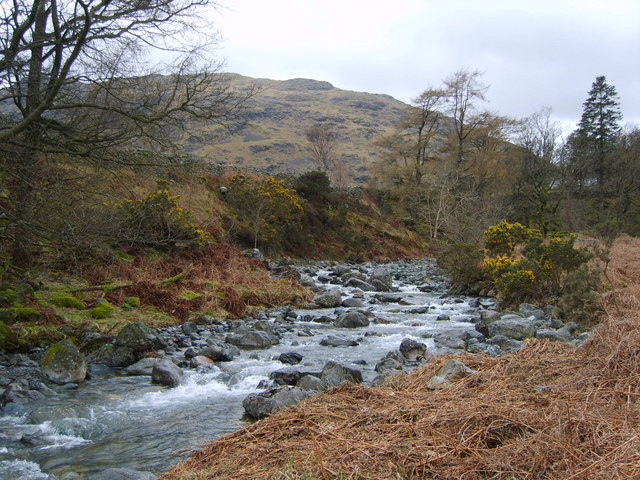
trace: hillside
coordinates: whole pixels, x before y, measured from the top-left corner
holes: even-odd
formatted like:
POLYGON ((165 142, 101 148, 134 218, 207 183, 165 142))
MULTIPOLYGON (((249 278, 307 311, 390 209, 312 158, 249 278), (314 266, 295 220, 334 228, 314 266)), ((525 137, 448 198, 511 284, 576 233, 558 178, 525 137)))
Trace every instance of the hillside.
POLYGON ((327 82, 305 79, 296 79, 281 81, 258 79, 230 74, 235 89, 247 88, 252 84, 258 87, 259 91, 248 103, 245 115, 246 125, 237 132, 219 140, 218 133, 211 125, 204 124, 194 125, 184 144, 188 152, 206 159, 213 163, 243 167, 255 167, 271 171, 300 173, 312 169, 313 165, 304 130, 319 124, 329 127, 337 136, 336 155, 346 163, 351 181, 357 183, 366 182, 368 168, 377 156, 372 141, 379 135, 392 129, 397 123, 406 104, 386 95, 340 90, 327 82))

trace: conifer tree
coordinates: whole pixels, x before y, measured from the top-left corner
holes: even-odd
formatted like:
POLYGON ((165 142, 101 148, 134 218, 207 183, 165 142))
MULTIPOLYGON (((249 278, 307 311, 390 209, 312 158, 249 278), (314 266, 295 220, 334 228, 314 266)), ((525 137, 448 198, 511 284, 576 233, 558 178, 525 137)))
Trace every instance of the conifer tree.
POLYGON ((598 76, 592 86, 588 98, 583 104, 583 113, 576 132, 581 153, 586 156, 582 160, 587 162, 590 171, 595 174, 599 191, 603 193, 610 168, 609 161, 609 155, 621 130, 620 122, 622 115, 620 111, 617 91, 614 86, 607 84, 605 76, 598 76))

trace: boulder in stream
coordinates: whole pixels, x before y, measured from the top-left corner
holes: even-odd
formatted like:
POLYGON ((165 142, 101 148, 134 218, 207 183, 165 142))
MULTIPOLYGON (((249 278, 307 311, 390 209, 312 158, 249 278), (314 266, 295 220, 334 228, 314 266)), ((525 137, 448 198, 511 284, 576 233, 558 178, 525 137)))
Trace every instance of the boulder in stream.
POLYGON ((275 344, 274 337, 263 331, 247 331, 249 332, 230 334, 225 338, 225 342, 238 347, 238 348, 247 350, 268 348, 275 344))
POLYGON ((44 354, 41 363, 41 369, 44 375, 49 381, 59 384, 75 383, 82 382, 86 378, 88 365, 85 358, 75 345, 69 340, 65 339, 49 347, 44 354))
POLYGON ((412 361, 416 361, 425 358, 427 353, 427 348, 426 344, 417 341, 409 338, 404 338, 401 343, 399 349, 400 352, 406 360, 412 361))
POLYGON ((348 312, 341 315, 334 321, 334 326, 342 328, 356 328, 369 326, 369 320, 365 314, 355 311, 351 311, 353 312, 348 312))
POLYGON ((161 359, 151 357, 149 358, 144 358, 133 364, 125 368, 123 371, 126 375, 131 376, 151 376, 153 369, 160 360, 161 359))
POLYGON ((338 289, 334 289, 316 296, 313 301, 315 304, 323 308, 334 308, 340 306, 342 302, 342 295, 338 289))
POLYGON ((183 373, 181 369, 169 360, 161 359, 153 368, 151 376, 152 378, 152 383, 164 385, 171 387, 175 387, 181 384, 183 379, 183 373))

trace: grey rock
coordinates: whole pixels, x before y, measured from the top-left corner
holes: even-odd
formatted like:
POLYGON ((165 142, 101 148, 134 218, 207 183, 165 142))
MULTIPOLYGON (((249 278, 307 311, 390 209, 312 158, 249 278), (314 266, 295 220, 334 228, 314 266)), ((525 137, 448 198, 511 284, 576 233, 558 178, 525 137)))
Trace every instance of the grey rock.
POLYGON ((300 380, 302 376, 302 372, 291 368, 285 368, 274 371, 269 374, 269 379, 273 381, 276 385, 295 385, 300 380))
POLYGON ((463 378, 475 372, 469 368, 463 363, 458 360, 451 359, 440 367, 433 377, 431 377, 427 383, 426 388, 430 390, 435 390, 444 388, 450 385, 452 381, 463 378))
POLYGON ((314 303, 323 308, 334 308, 340 306, 342 302, 342 298, 341 294, 339 290, 335 289, 325 293, 317 295, 314 299, 314 303))
POLYGON ((403 363, 396 358, 390 357, 392 356, 387 356, 377 363, 375 367, 375 371, 380 373, 383 376, 387 376, 395 373, 402 372, 404 368, 403 363))
POLYGON ((171 387, 175 387, 181 384, 183 380, 183 373, 181 369, 170 361, 165 359, 162 359, 154 366, 151 375, 152 383, 159 384, 171 387))
POLYGON ((293 365, 301 362, 304 356, 296 352, 286 352, 279 355, 278 358, 280 362, 293 365))
POLYGON ((198 329, 196 324, 192 322, 184 322, 180 327, 183 333, 189 336, 194 339, 199 337, 198 329))
POLYGON ((45 377, 50 381, 60 385, 70 383, 75 383, 82 382, 86 378, 88 367, 86 359, 74 344, 70 341, 65 339, 49 347, 44 354, 41 363, 41 369, 45 377))
POLYGON ((434 336, 434 342, 437 346, 446 348, 451 349, 464 349, 467 345, 466 337, 468 338, 467 332, 452 330, 450 331, 446 331, 439 333, 434 336))
POLYGON ((325 386, 321 379, 315 375, 307 374, 301 377, 296 384, 296 386, 306 391, 320 391, 324 390, 325 386))
POLYGON ((102 472, 88 476, 87 480, 157 480, 156 476, 150 472, 121 468, 111 468, 102 472))
POLYGON ((353 297, 350 297, 342 301, 342 306, 348 308, 362 308, 364 307, 364 303, 361 299, 353 297))
POLYGON ((154 367, 161 360, 158 358, 143 358, 137 362, 123 369, 123 373, 129 376, 150 376, 154 367))
POLYGON ((345 286, 359 289, 365 291, 376 291, 376 287, 372 284, 360 279, 352 277, 345 282, 345 286))
POLYGON ((320 346, 342 347, 344 346, 348 347, 355 346, 359 345, 358 341, 348 338, 339 336, 329 335, 323 338, 320 342, 320 346))
POLYGON ((545 312, 541 309, 534 305, 525 303, 519 304, 519 312, 526 317, 533 316, 538 320, 546 318, 545 312))
POLYGON ((451 319, 449 315, 445 314, 441 314, 437 316, 436 320, 439 321, 447 321, 451 319))
POLYGON ((515 339, 509 338, 503 335, 497 335, 493 337, 486 340, 486 343, 490 345, 495 345, 499 347, 502 351, 507 352, 512 352, 518 350, 524 346, 524 342, 515 339))
POLYGON ((266 392, 251 394, 243 400, 243 407, 247 416, 256 420, 264 418, 271 415, 284 407, 296 404, 308 397, 311 393, 298 387, 290 386, 282 386, 266 392))
POLYGON ((399 349, 400 353, 409 361, 416 361, 425 358, 427 353, 427 348, 426 344, 417 341, 409 338, 402 339, 399 349))
POLYGON ((556 341, 568 343, 576 339, 574 338, 568 330, 569 329, 564 328, 558 329, 560 330, 546 329, 542 328, 537 330, 536 335, 537 338, 547 339, 552 341, 556 341))
POLYGON ((0 406, 5 407, 10 404, 24 405, 34 401, 45 399, 45 394, 37 390, 31 389, 27 379, 18 379, 7 386, 0 396, 0 406))
POLYGON ((401 301, 403 297, 399 294, 391 293, 378 293, 373 297, 377 300, 384 303, 397 303, 401 301))
POLYGON ((334 321, 334 326, 341 328, 354 328, 365 327, 369 325, 369 320, 366 315, 360 312, 355 311, 351 312, 348 312, 341 315, 334 321))
POLYGON ((189 366, 192 368, 197 368, 202 366, 211 365, 215 362, 210 358, 206 356, 202 356, 198 355, 190 359, 189 366))
POLYGON ((520 340, 527 338, 534 337, 536 333, 535 317, 526 318, 513 316, 504 316, 499 320, 497 320, 487 325, 488 337, 493 337, 499 335, 503 335, 509 338, 520 340))
POLYGON ((113 344, 106 344, 90 354, 89 360, 94 363, 101 363, 113 368, 119 368, 126 367, 133 364, 138 360, 139 356, 133 349, 123 346, 117 346, 113 344))
POLYGON ((468 345, 466 349, 469 353, 479 354, 483 354, 488 355, 494 357, 498 357, 502 352, 499 346, 485 343, 473 343, 475 344, 468 345))
POLYGON ((238 347, 238 348, 248 350, 269 348, 274 344, 273 337, 267 333, 262 331, 247 331, 249 332, 228 335, 225 339, 225 342, 238 347))
POLYGON ((161 345, 161 344, 155 332, 141 322, 133 322, 126 325, 117 335, 115 341, 116 346, 122 346, 130 348, 134 351, 140 353, 154 350, 156 348, 161 345))
POLYGON ((362 383, 362 374, 359 370, 345 366, 333 361, 329 361, 323 368, 320 378, 325 386, 330 387, 339 385, 345 381, 348 381, 354 383, 362 383))

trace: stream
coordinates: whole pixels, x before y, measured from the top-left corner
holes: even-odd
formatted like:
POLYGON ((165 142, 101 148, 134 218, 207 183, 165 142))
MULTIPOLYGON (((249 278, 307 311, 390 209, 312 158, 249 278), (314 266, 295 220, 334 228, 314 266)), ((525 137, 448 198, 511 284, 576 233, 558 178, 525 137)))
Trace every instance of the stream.
MULTIPOLYGON (((295 266, 305 279, 325 289, 340 289, 343 299, 355 296, 365 304, 360 308, 325 308, 297 309, 288 313, 289 323, 281 331, 279 344, 260 350, 244 350, 232 361, 204 366, 197 369, 184 368, 186 382, 175 388, 152 385, 149 376, 125 376, 119 371, 100 365, 91 365, 92 378, 74 388, 50 386, 57 395, 28 405, 25 414, 0 416, 0 479, 73 479, 116 467, 160 473, 179 461, 200 445, 244 426, 242 401, 248 394, 258 391, 258 383, 268 379, 270 373, 287 366, 276 359, 283 352, 297 352, 304 358, 296 367, 319 371, 329 359, 361 369, 365 383, 378 376, 373 367, 387 352, 397 349, 404 337, 426 343, 430 355, 448 351, 434 341, 433 336, 446 331, 474 331, 474 322, 482 309, 493 306, 492 300, 446 295, 446 279, 440 275, 432 262, 423 260, 381 264, 366 264, 350 265, 321 262, 295 266), (388 294, 346 287, 344 278, 354 273, 364 278, 381 269, 393 276, 393 284, 388 294), (346 329, 316 321, 322 316, 335 318, 338 312, 356 309, 369 314, 372 323, 367 327, 346 329), (320 346, 320 341, 330 334, 357 340, 358 345, 345 347, 320 346)), ((269 322, 282 321, 283 308, 263 312, 259 317, 269 322)), ((185 347, 170 353, 176 359, 183 358, 185 347)), ((199 327, 204 335, 214 334, 206 331, 207 327, 199 327)))

